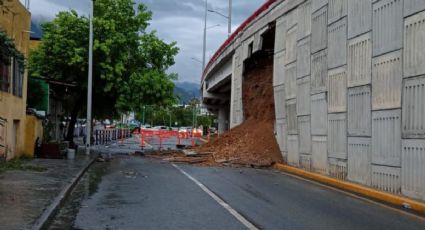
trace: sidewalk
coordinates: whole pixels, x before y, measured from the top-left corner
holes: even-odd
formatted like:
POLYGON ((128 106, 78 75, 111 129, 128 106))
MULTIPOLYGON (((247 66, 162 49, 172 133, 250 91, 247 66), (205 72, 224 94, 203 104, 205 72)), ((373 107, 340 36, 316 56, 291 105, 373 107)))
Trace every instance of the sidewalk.
POLYGON ((47 169, 43 172, 31 171, 20 171, 18 170, 8 171, 0 175, 0 217, 1 229, 31 229, 36 222, 43 214, 47 210, 51 209, 52 205, 57 203, 58 197, 62 196, 65 189, 75 182, 77 177, 88 167, 91 161, 90 157, 78 155, 75 160, 69 160, 63 159, 59 160, 53 159, 34 159, 26 164, 47 169))

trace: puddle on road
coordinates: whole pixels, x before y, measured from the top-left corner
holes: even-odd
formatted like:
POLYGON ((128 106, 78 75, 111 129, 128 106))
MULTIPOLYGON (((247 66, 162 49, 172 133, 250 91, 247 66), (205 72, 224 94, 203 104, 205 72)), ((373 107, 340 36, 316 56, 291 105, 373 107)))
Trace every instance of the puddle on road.
POLYGON ((81 206, 82 202, 97 192, 98 188, 103 176, 107 173, 107 169, 110 164, 107 162, 102 163, 96 162, 84 175, 81 179, 65 202, 60 210, 53 219, 50 225, 47 229, 52 230, 66 230, 77 229, 73 227, 77 215, 80 209, 85 207, 81 206))

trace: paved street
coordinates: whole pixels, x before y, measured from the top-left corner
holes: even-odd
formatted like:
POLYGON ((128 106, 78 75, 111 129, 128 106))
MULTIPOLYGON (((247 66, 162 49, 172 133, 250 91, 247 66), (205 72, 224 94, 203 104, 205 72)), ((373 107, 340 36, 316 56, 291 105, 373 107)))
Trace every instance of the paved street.
POLYGON ((51 229, 75 228, 80 229, 245 229, 251 226, 260 229, 425 229, 425 221, 419 218, 356 198, 340 192, 270 170, 265 170, 238 168, 217 168, 197 167, 189 165, 173 165, 167 162, 134 157, 123 156, 114 158, 111 162, 95 164, 79 184, 69 200, 53 222, 51 229))

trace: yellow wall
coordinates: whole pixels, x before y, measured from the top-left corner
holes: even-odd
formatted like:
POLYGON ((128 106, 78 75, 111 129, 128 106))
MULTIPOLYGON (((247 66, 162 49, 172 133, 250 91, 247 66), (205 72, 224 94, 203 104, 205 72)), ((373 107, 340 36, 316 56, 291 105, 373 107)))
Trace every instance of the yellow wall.
POLYGON ((39 46, 41 41, 39 40, 30 40, 29 45, 29 51, 31 51, 38 47, 39 46))
POLYGON ((31 115, 27 115, 25 121, 25 143, 24 148, 22 154, 27 157, 34 157, 35 142, 37 138, 37 137, 41 140, 43 136, 43 133, 42 120, 37 118, 37 117, 31 115))
MULTIPOLYGON (((13 95, 5 92, 0 92, 0 117, 1 117, 7 120, 5 129, 0 134, 0 141, 6 142, 1 144, 6 144, 7 148, 7 159, 22 155, 24 153, 25 145, 25 117, 27 90, 27 70, 24 75, 22 91, 22 98, 13 95)), ((15 45, 19 51, 23 53, 26 58, 28 57, 29 36, 31 16, 27 9, 18 0, 4 1, 4 6, 0 6, 0 30, 5 32, 10 37, 15 40, 15 45)))

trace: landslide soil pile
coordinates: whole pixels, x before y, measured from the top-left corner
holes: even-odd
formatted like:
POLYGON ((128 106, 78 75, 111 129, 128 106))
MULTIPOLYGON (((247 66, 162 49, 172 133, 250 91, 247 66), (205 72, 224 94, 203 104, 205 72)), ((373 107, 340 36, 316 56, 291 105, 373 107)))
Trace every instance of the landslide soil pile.
POLYGON ((275 117, 273 87, 273 60, 269 57, 265 57, 260 60, 256 60, 256 63, 251 63, 251 68, 246 71, 243 83, 243 102, 245 121, 240 125, 234 128, 213 141, 196 148, 196 151, 211 153, 213 162, 220 163, 226 163, 248 165, 260 167, 269 166, 283 161, 279 148, 274 135, 274 125, 275 117))

